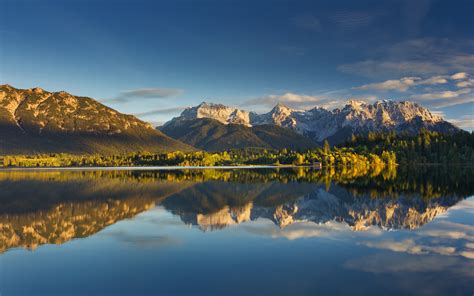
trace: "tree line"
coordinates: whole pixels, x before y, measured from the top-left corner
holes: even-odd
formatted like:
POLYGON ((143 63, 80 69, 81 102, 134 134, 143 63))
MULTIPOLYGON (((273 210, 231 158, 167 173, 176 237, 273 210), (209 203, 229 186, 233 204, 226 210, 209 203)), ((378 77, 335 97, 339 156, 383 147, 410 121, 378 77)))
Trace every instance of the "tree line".
POLYGON ((121 166, 224 166, 247 165, 273 165, 277 166, 294 165, 298 166, 319 164, 329 167, 333 166, 348 167, 363 169, 368 167, 377 168, 396 165, 396 155, 388 151, 383 151, 379 154, 367 152, 361 153, 356 152, 354 148, 331 148, 327 142, 324 147, 301 152, 288 149, 277 150, 259 149, 247 149, 218 152, 186 152, 178 151, 163 153, 152 153, 146 152, 121 155, 100 155, 48 154, 26 155, 11 155, 0 157, 0 165, 4 167, 75 167, 110 166, 114 167, 121 166))
POLYGON ((356 153, 364 153, 369 152, 379 154, 387 150, 395 153, 398 163, 406 165, 413 164, 470 164, 474 164, 474 133, 462 131, 454 134, 446 134, 423 129, 416 135, 411 135, 407 133, 383 132, 371 132, 364 136, 358 135, 352 135, 351 139, 343 146, 353 148, 356 153))
POLYGON ((216 152, 199 151, 195 152, 184 152, 180 151, 157 153, 144 152, 138 153, 110 155, 89 154, 85 155, 63 154, 11 155, 0 157, 0 166, 7 167, 96 167, 139 166, 225 166, 248 165, 272 165, 277 166, 290 165, 303 166, 320 164, 324 167, 349 167, 362 170, 370 169, 375 170, 400 164, 474 164, 474 133, 463 132, 449 135, 425 130, 421 130, 417 135, 411 135, 407 133, 383 132, 378 133, 372 132, 365 135, 354 135, 343 145, 339 147, 330 147, 327 141, 319 148, 302 151, 287 149, 276 150, 251 148, 216 152))

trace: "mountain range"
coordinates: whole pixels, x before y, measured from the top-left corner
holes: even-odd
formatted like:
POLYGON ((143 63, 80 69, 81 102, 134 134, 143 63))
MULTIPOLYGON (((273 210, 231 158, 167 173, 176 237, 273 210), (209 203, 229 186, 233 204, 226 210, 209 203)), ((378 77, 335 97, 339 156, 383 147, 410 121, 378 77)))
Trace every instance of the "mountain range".
MULTIPOLYGON (((204 102, 196 106, 185 109, 179 116, 164 124, 160 129, 167 134, 190 144, 209 141, 209 138, 217 138, 221 141, 226 141, 217 135, 212 134, 212 129, 204 135, 201 131, 208 125, 217 125, 210 121, 196 123, 200 119, 213 119, 231 129, 235 129, 234 124, 253 129, 262 126, 276 126, 285 128, 303 136, 318 144, 326 140, 333 144, 338 144, 348 139, 351 134, 365 134, 369 132, 380 132, 384 131, 407 132, 413 134, 417 133, 423 128, 444 133, 453 133, 459 131, 457 127, 446 121, 441 117, 433 114, 427 109, 413 102, 382 100, 371 104, 361 101, 351 100, 341 109, 337 108, 331 111, 318 107, 308 110, 298 110, 292 109, 280 103, 267 113, 259 114, 224 105, 204 102), (180 132, 173 131, 179 126, 180 132), (193 135, 191 141, 187 135, 193 135)), ((219 129, 219 135, 223 134, 224 126, 219 129)))
POLYGON ((0 85, 0 154, 25 154, 58 152, 81 153, 121 153, 139 151, 167 151, 180 150, 189 151, 195 149, 165 135, 148 124, 131 115, 125 115, 102 104, 91 98, 75 96, 65 92, 49 92, 40 88, 24 89, 17 89, 8 85, 0 85))
POLYGON ((378 101, 372 104, 354 100, 350 101, 341 109, 328 110, 318 107, 308 110, 294 110, 280 103, 267 113, 260 114, 218 104, 204 102, 194 107, 187 108, 178 116, 156 129, 149 124, 131 115, 123 114, 102 104, 91 98, 72 95, 66 92, 49 92, 40 88, 18 89, 8 85, 0 85, 0 154, 73 153, 125 153, 143 151, 154 152, 203 150, 216 151, 236 148, 305 149, 320 145, 326 139, 332 144, 342 143, 353 134, 363 134, 374 131, 388 131, 416 133, 423 128, 444 133, 455 133, 460 129, 415 103, 406 101, 378 101))

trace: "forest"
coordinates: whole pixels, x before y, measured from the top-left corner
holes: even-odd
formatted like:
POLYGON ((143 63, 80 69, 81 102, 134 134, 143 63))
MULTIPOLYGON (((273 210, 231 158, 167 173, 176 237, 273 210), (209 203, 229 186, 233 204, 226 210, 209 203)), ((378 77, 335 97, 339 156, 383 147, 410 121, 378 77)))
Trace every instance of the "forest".
POLYGON ((416 136, 405 133, 398 133, 393 132, 381 133, 369 133, 363 136, 357 135, 352 135, 350 140, 345 143, 344 147, 354 148, 355 153, 363 154, 368 152, 378 154, 388 151, 395 153, 398 163, 406 165, 413 164, 442 164, 447 165, 452 164, 457 165, 461 164, 466 165, 470 165, 474 164, 474 133, 462 131, 455 134, 445 134, 422 129, 416 136))
POLYGON ((88 167, 97 166, 101 167, 110 166, 221 166, 252 165, 273 165, 277 166, 290 165, 313 165, 351 167, 383 167, 396 165, 396 155, 388 151, 382 151, 379 155, 368 152, 358 153, 352 148, 332 148, 326 143, 323 148, 314 149, 301 152, 287 149, 278 150, 256 149, 246 149, 217 152, 183 152, 179 151, 164 153, 152 153, 146 152, 121 155, 84 155, 60 154, 14 155, 0 157, 0 165, 4 167, 88 167))
POLYGON ((324 167, 349 167, 358 169, 391 167, 396 165, 419 164, 470 165, 474 163, 474 134, 465 132, 449 135, 423 130, 415 136, 407 134, 385 133, 369 133, 365 135, 353 135, 344 145, 337 147, 330 147, 329 142, 324 142, 323 147, 301 151, 286 149, 279 150, 263 149, 240 149, 218 152, 207 152, 203 151, 191 152, 176 151, 164 153, 153 153, 147 152, 111 155, 87 154, 88 155, 61 154, 14 155, 0 156, 0 167, 86 167, 149 166, 217 166, 262 165, 284 166, 289 165, 303 166, 320 165, 324 167))

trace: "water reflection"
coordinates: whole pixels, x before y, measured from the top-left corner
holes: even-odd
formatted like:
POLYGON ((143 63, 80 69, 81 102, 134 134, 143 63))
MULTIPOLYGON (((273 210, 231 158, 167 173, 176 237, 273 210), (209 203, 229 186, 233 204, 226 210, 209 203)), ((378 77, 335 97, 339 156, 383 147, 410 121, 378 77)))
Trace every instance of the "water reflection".
MULTIPOLYGON (((147 171, 0 171, 0 252, 19 247, 34 249, 43 244, 61 244, 75 238, 88 237, 121 220, 127 219, 158 206, 177 216, 186 224, 193 225, 205 231, 215 230, 249 221, 265 219, 283 229, 293 224, 304 228, 286 231, 287 238, 308 237, 308 233, 321 233, 321 229, 304 229, 307 224, 323 225, 325 231, 334 234, 339 229, 348 229, 352 231, 373 231, 373 225, 381 231, 399 229, 416 229, 426 224, 472 194, 474 189, 471 183, 473 173, 471 169, 457 170, 449 173, 437 168, 420 169, 415 172, 401 169, 397 171, 381 171, 368 176, 363 172, 344 170, 317 171, 306 168, 290 169, 147 171)), ((468 258, 473 255, 467 249, 458 254, 449 246, 436 250, 421 246, 417 240, 398 243, 390 242, 364 243, 368 247, 381 248, 387 246, 396 251, 402 246, 410 253, 422 252, 455 253, 468 258)), ((445 235, 451 232, 437 230, 445 235)), ((462 238, 471 241, 472 236, 462 238)))

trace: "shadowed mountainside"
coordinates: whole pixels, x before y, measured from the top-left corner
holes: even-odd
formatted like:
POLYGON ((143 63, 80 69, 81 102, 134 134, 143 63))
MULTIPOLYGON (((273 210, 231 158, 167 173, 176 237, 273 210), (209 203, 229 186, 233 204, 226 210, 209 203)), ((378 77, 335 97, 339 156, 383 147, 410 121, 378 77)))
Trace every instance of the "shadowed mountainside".
POLYGON ((312 148, 317 146, 312 140, 293 131, 276 125, 261 125, 252 127, 236 124, 224 124, 214 119, 206 118, 201 118, 192 120, 178 121, 173 121, 159 129, 169 136, 192 146, 208 151, 220 151, 232 149, 249 148, 262 148, 281 149, 286 148, 300 150, 312 148))

